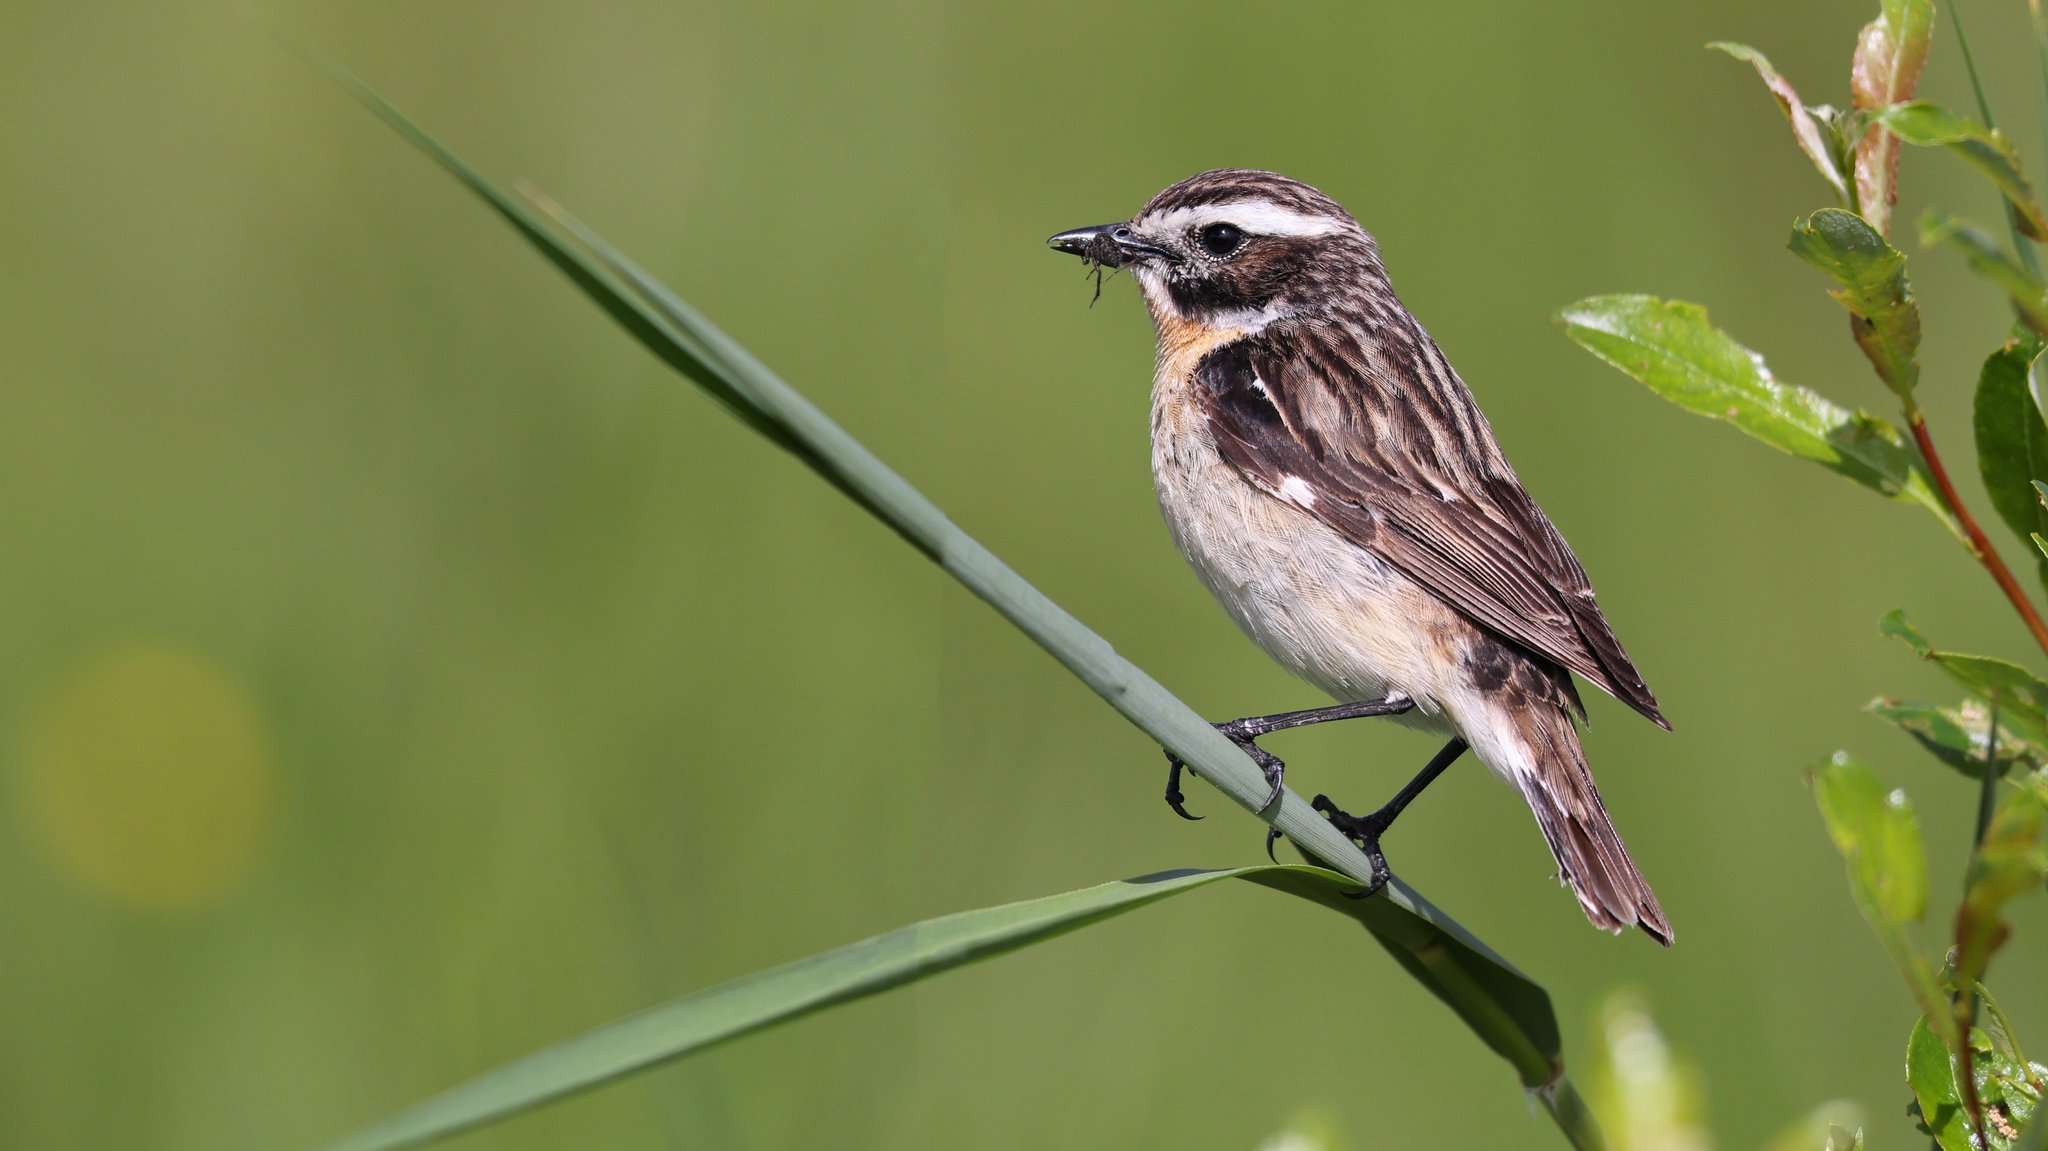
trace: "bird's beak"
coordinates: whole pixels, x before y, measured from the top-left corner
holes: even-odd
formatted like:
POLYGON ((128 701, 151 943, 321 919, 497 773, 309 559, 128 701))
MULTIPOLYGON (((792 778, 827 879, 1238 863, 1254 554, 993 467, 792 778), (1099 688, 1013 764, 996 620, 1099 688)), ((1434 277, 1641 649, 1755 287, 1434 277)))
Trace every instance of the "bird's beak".
POLYGON ((1074 229, 1049 237, 1048 244, 1056 250, 1079 256, 1094 263, 1113 268, 1121 267, 1140 259, 1149 258, 1177 261, 1178 257, 1169 250, 1139 239, 1127 223, 1117 223, 1074 229))

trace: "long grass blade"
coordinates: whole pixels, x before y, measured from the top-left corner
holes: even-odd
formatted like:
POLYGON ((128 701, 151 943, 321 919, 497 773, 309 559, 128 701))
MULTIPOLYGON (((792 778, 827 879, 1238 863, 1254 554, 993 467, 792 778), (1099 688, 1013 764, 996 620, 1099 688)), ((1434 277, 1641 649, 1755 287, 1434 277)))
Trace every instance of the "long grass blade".
MULTIPOLYGON (((1252 761, 1187 706, 950 521, 935 505, 707 319, 579 225, 579 233, 594 257, 555 233, 533 210, 493 184, 362 82, 316 53, 295 45, 295 50, 481 198, 635 339, 764 436, 793 454, 928 556, 1040 645, 1117 710, 1228 797, 1281 830, 1307 856, 1361 884, 1371 873, 1363 854, 1289 788, 1271 807, 1263 806, 1269 785, 1252 761)), ((1294 891, 1359 919, 1414 977, 1451 1008, 1514 1067, 1525 1086, 1559 1098, 1562 1065, 1554 1016, 1542 990, 1415 891, 1396 880, 1379 897, 1353 902, 1332 894, 1294 891)), ((1597 1146, 1597 1130, 1551 1106, 1562 1130, 1580 1147, 1597 1146)), ((1286 868, 1258 881, 1291 890, 1286 868)))
MULTIPOLYGON (((1263 865, 1239 869, 1169 872, 1105 884, 1039 899, 941 917, 738 979, 653 1008, 529 1055, 471 1080, 333 1145, 330 1151, 391 1151, 430 1142, 697 1052, 793 1018, 865 997, 1043 941, 1225 879, 1240 879, 1299 896, 1369 921, 1374 901, 1346 901, 1350 879, 1317 867, 1263 865)), ((1538 985, 1519 976, 1520 989, 1511 1023, 1522 1032, 1520 1060, 1545 1068, 1555 1051, 1548 997, 1538 985)), ((1430 942, 1448 969, 1491 963, 1453 934, 1437 932, 1430 942)))

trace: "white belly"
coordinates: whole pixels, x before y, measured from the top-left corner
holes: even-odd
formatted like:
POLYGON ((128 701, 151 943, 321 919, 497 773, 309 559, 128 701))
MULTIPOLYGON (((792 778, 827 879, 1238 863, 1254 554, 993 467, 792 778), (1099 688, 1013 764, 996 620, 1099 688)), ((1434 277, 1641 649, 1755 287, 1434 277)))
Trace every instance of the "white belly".
POLYGON ((1408 724, 1447 733, 1453 730, 1443 710, 1459 711, 1464 692, 1455 672, 1470 625, 1404 575, 1298 507, 1258 490, 1219 454, 1197 407, 1185 397, 1158 387, 1153 408, 1153 472, 1160 503, 1172 538, 1206 585, 1245 632, 1278 663, 1340 701, 1378 699, 1397 692, 1416 702, 1417 710, 1402 717, 1408 724))

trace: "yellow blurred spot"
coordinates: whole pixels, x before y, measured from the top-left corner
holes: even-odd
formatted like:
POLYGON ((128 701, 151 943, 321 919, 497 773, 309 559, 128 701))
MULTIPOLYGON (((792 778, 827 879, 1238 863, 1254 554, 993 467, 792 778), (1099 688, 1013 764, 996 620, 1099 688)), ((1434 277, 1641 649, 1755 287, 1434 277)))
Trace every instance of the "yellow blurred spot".
POLYGON ((192 912, 214 903, 246 872, 274 810, 275 782, 264 728, 247 693, 223 673, 189 652, 154 644, 130 646, 88 666, 57 694, 34 720, 24 750, 21 781, 24 813, 60 867, 97 892, 125 905, 162 912, 192 912))

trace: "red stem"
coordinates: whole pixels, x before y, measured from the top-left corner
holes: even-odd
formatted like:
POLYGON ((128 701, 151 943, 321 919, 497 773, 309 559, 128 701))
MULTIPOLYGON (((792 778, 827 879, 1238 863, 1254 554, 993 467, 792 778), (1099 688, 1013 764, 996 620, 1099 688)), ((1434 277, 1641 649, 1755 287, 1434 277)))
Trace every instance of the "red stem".
POLYGON ((2027 626, 2044 653, 2048 653, 2048 628, 2007 566, 1963 503, 1952 483, 1928 432, 1921 412, 1916 408, 1908 413, 1910 426, 1915 440, 1946 503, 1965 531, 1972 552, 1985 566, 2027 626))

